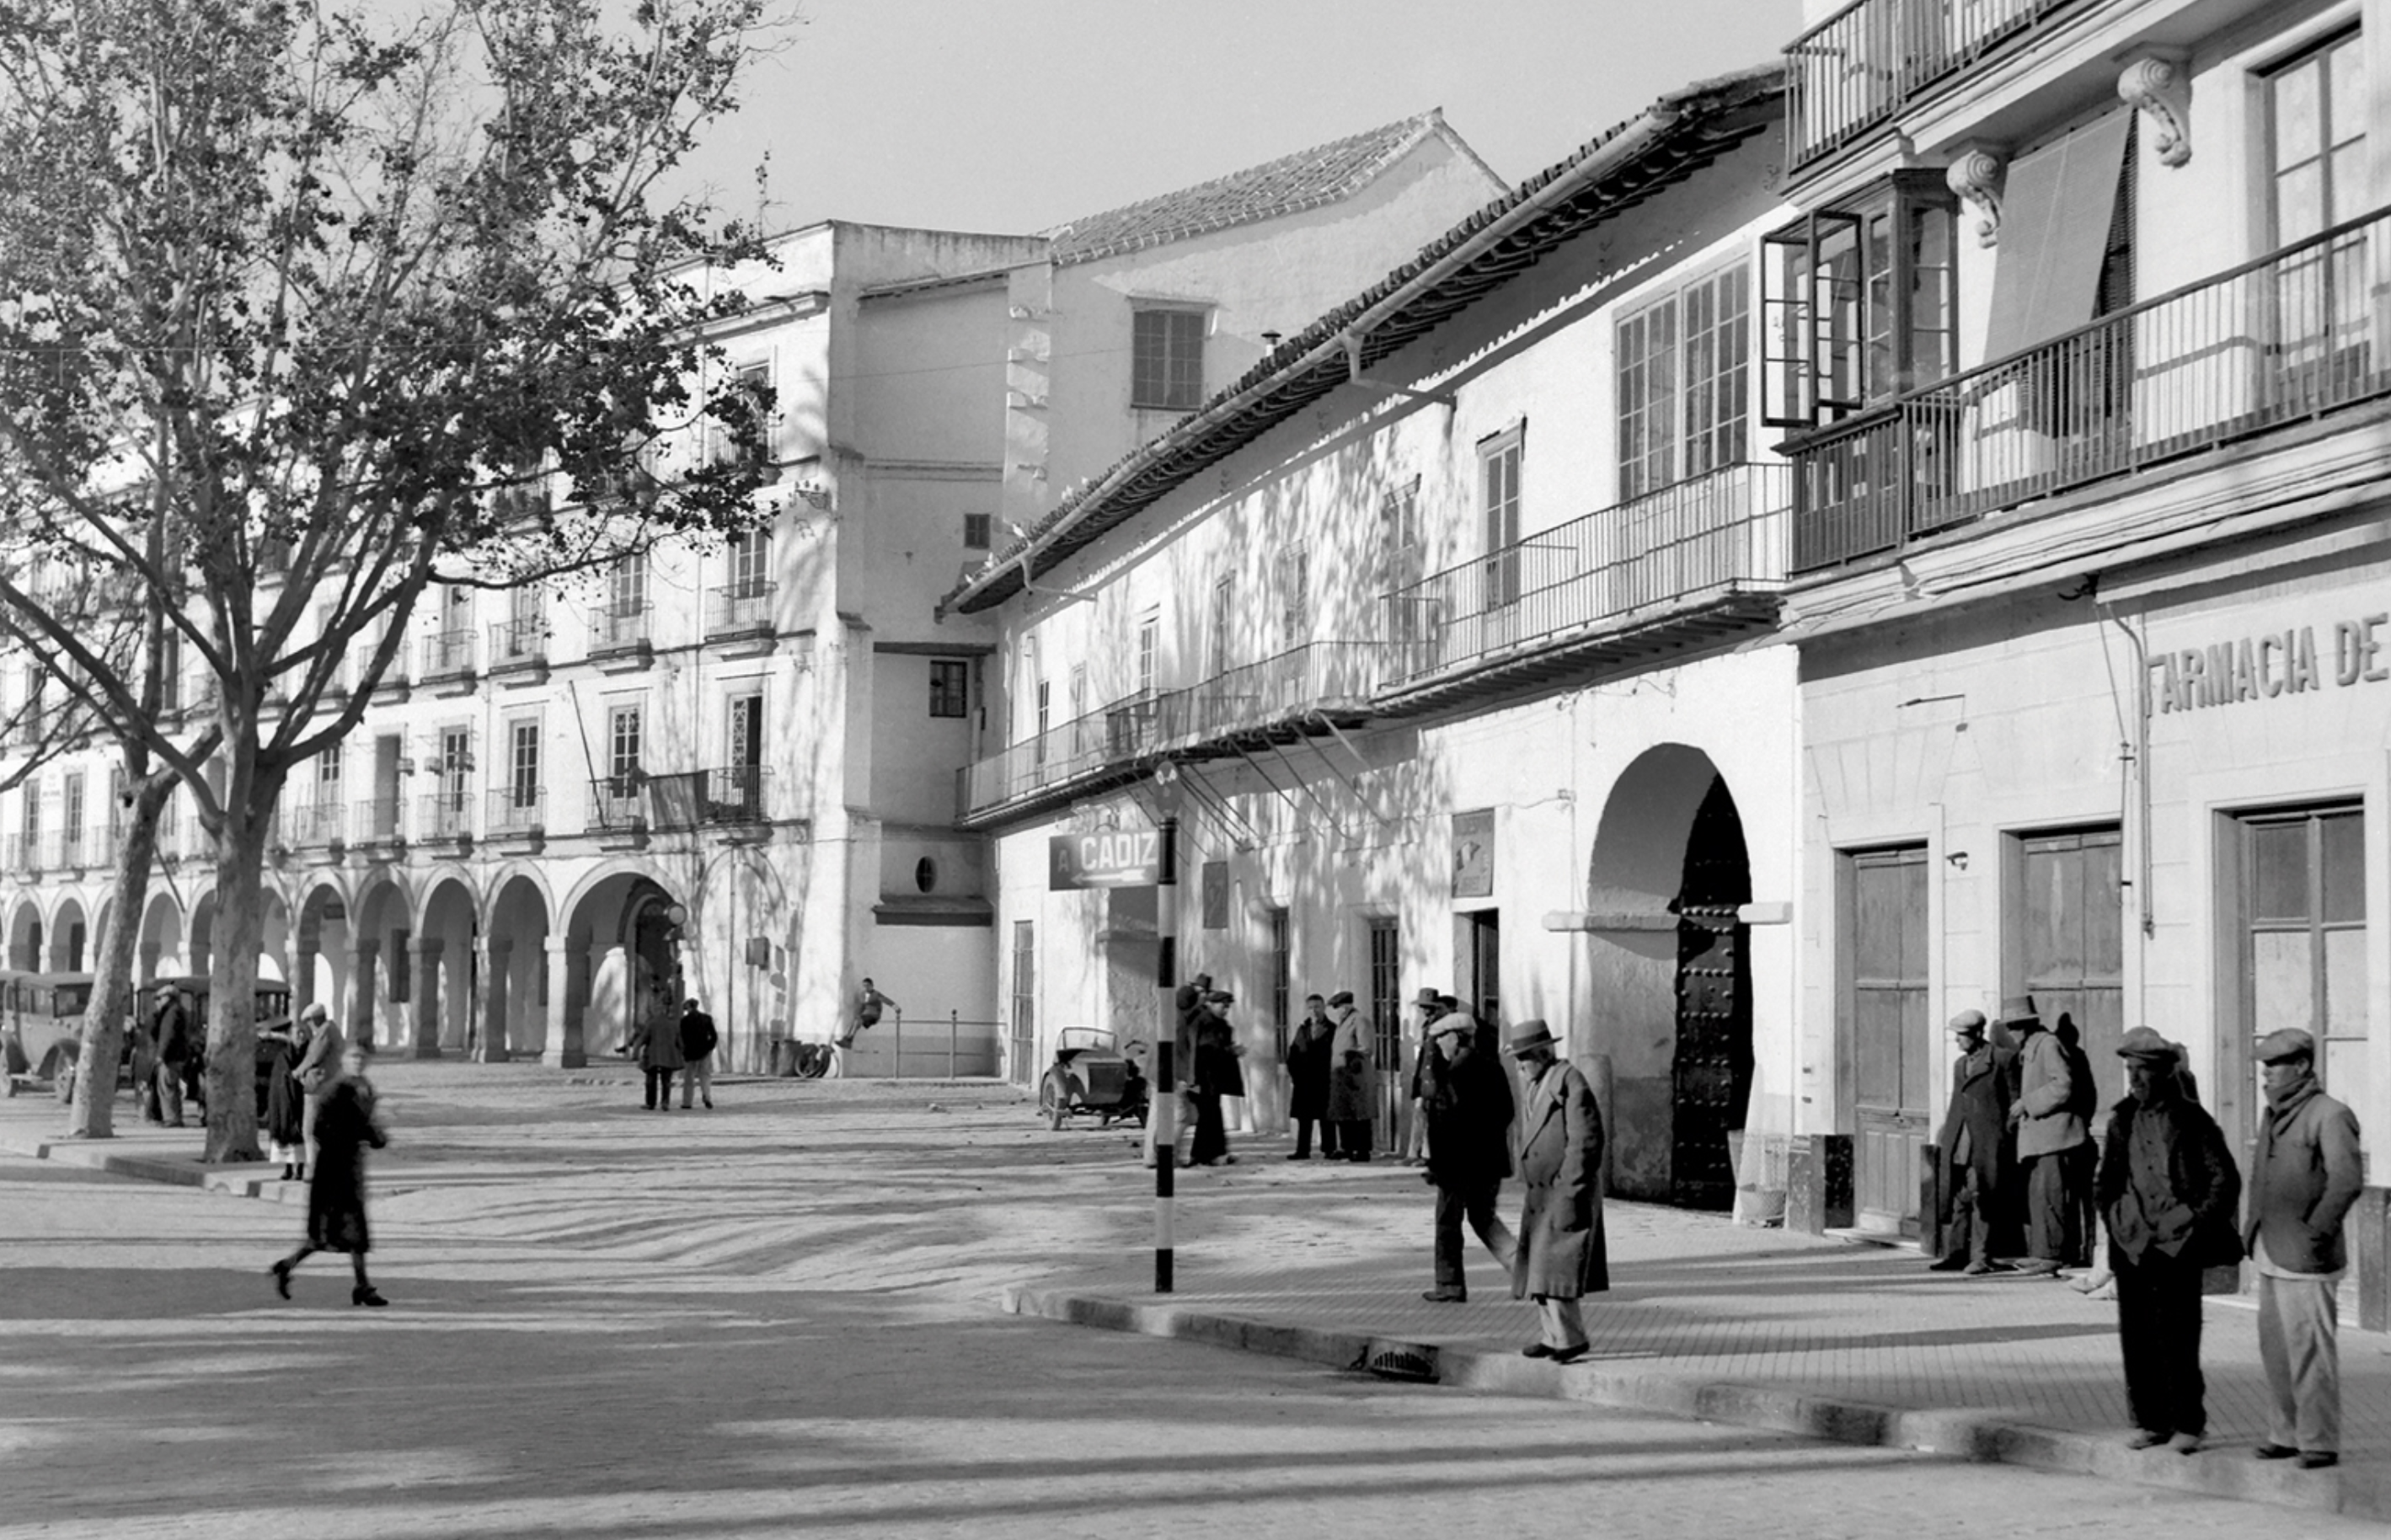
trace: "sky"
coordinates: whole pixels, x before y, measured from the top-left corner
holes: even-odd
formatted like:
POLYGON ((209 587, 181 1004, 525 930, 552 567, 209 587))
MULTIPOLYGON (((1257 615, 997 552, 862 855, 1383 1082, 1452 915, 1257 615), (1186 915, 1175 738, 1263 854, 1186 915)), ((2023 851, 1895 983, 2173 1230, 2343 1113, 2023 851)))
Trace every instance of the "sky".
POLYGON ((799 0, 805 19, 753 73, 739 117, 716 125, 687 173, 726 214, 756 212, 755 168, 769 149, 767 228, 792 229, 826 218, 995 234, 1037 231, 1436 108, 1507 184, 1522 182, 1675 86, 1773 59, 1801 28, 1802 0, 799 0))

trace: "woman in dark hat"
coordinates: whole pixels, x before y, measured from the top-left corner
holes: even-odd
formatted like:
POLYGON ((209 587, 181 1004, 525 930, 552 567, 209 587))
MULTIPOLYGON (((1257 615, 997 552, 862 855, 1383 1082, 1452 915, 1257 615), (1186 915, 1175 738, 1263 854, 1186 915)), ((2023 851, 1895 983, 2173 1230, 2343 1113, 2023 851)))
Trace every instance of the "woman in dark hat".
POLYGON ((1195 1027, 1195 1055, 1192 1094, 1196 1106, 1190 1164, 1208 1166, 1235 1163, 1229 1151, 1221 1098, 1246 1094, 1239 1059, 1244 1050, 1235 1042, 1234 1029, 1226 1016, 1234 997, 1226 990, 1209 990, 1203 1001, 1204 1010, 1195 1027))
POLYGON ((288 1258, 276 1262, 270 1268, 278 1294, 288 1300, 292 1271, 305 1259, 318 1250, 344 1251, 351 1255, 354 1276, 352 1305, 380 1307, 387 1303, 368 1280, 365 1259, 370 1244, 365 1200, 365 1149, 384 1147, 387 1141, 375 1117, 375 1090, 363 1075, 368 1050, 363 1042, 351 1042, 343 1049, 337 1080, 322 1093, 316 1123, 316 1165, 310 1184, 306 1240, 288 1258))

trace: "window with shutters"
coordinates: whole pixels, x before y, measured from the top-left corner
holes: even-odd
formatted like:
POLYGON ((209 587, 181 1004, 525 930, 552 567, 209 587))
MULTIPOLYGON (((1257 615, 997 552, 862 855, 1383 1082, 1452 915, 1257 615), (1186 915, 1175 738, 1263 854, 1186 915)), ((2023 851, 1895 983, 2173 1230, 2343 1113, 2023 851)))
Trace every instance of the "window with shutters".
POLYGON ((933 718, 963 718, 968 716, 968 662, 961 659, 932 659, 929 665, 930 701, 929 715, 933 718))
POLYGON ((1523 423, 1481 442, 1479 446, 1480 508, 1485 552, 1483 603, 1491 609, 1517 602, 1520 589, 1520 484, 1524 445, 1523 423))
POLYGON ((1133 315, 1131 406, 1146 409, 1193 410, 1203 399, 1203 351, 1208 316, 1201 309, 1149 307, 1137 309, 1133 315))
POLYGON ((1938 172, 1903 171, 1858 199, 1814 214, 1765 238, 1762 292, 1763 422, 1801 429, 1833 422, 1907 390, 1945 378, 1957 369, 1956 197, 1938 172))

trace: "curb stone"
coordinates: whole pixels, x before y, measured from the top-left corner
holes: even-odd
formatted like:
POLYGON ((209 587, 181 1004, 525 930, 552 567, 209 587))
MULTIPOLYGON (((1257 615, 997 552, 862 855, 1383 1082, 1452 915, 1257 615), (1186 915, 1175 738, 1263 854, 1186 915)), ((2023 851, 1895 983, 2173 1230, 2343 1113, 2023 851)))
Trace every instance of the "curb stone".
POLYGON ((2320 1473, 2253 1459, 2246 1448, 2231 1443, 2187 1459, 2167 1450, 2128 1451, 2117 1436, 2041 1427, 1958 1409, 1897 1407, 1779 1388, 1611 1368, 1592 1361, 1563 1366, 1509 1355, 1251 1318, 1175 1305, 1152 1304, 1027 1285, 1013 1285, 1002 1292, 1003 1312, 1068 1324, 1186 1340, 1312 1363, 1348 1372, 1365 1372, 1384 1353, 1404 1354, 1428 1366, 1426 1375, 1400 1375, 1459 1389, 1584 1403, 1788 1433, 1846 1444, 1903 1449, 1972 1462, 2010 1464, 2276 1506, 2391 1521, 2391 1485, 2371 1472, 2344 1468, 2320 1473))

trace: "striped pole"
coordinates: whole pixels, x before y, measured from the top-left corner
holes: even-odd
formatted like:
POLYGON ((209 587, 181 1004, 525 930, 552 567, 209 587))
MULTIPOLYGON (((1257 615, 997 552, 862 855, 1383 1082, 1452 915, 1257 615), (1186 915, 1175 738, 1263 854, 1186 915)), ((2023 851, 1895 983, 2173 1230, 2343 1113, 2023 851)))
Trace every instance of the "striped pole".
POLYGON ((1175 1173, 1177 1156, 1176 1104, 1173 1060, 1176 1033, 1176 847, 1178 822, 1175 817, 1163 820, 1160 830, 1159 870, 1157 887, 1157 980, 1161 1005, 1156 1055, 1157 1075, 1149 1114, 1154 1126, 1156 1188, 1155 1234, 1155 1293, 1169 1294, 1173 1289, 1175 1173))

